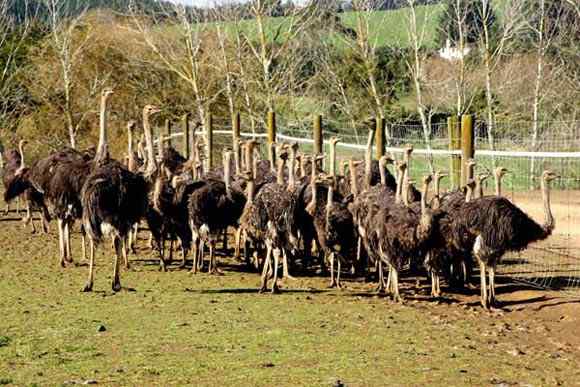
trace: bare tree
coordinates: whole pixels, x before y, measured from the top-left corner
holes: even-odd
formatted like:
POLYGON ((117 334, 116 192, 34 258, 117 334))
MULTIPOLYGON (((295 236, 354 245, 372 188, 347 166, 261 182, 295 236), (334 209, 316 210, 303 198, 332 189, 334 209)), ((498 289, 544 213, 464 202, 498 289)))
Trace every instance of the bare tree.
MULTIPOLYGON (((75 90, 78 86, 75 74, 76 68, 82 59, 82 55, 92 39, 92 34, 89 26, 83 23, 86 13, 86 8, 74 14, 69 0, 44 0, 49 14, 49 23, 52 46, 58 59, 61 85, 64 96, 64 104, 63 109, 68 131, 70 146, 76 149, 76 134, 89 111, 76 112, 74 106, 75 90)), ((95 90, 100 89, 104 82, 97 79, 95 90)))
POLYGON ((0 115, 0 125, 6 129, 17 122, 14 118, 15 107, 20 99, 24 98, 24 89, 18 86, 17 76, 21 73, 22 69, 18 67, 18 59, 24 49, 32 27, 37 15, 38 8, 31 5, 27 0, 23 0, 19 6, 24 12, 17 21, 15 14, 9 13, 9 4, 12 2, 8 0, 0 0, 0 115))
MULTIPOLYGON (((406 0, 406 4, 408 9, 406 23, 408 39, 411 46, 411 55, 407 59, 406 63, 414 86, 417 111, 420 117, 426 147, 430 152, 431 146, 431 118, 434 111, 425 105, 423 95, 424 72, 423 69, 426 58, 426 54, 422 50, 425 41, 427 20, 433 17, 432 12, 428 11, 424 12, 422 24, 418 22, 416 9, 417 5, 417 0, 406 0), (419 24, 421 24, 422 28, 418 28, 419 24)), ((432 173, 434 172, 433 159, 429 151, 429 166, 432 173)))
POLYGON ((477 3, 478 11, 481 21, 480 27, 478 32, 479 38, 479 50, 484 67, 485 74, 486 118, 488 143, 491 150, 495 149, 495 114, 494 103, 495 85, 493 81, 493 75, 497 67, 501 63, 504 54, 509 48, 512 43, 516 42, 517 35, 522 31, 525 26, 524 7, 526 2, 519 0, 510 0, 499 3, 494 2, 493 6, 499 6, 501 11, 502 17, 501 23, 495 23, 496 37, 492 36, 492 32, 490 30, 492 25, 493 11, 491 0, 482 0, 477 3))

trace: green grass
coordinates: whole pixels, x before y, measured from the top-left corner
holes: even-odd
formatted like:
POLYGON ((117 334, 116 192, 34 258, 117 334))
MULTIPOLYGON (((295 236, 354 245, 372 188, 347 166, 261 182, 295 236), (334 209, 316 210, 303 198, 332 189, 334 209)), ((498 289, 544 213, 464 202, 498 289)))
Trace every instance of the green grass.
MULTIPOLYGON (((284 282, 282 295, 257 294, 258 274, 240 271, 241 267, 233 262, 223 276, 191 275, 184 271, 158 272, 156 262, 149 250, 139 249, 138 260, 133 256, 133 269, 122 273, 122 285, 136 289, 113 294, 110 290, 110 249, 98 255, 95 291, 89 294, 79 292, 86 277, 87 267, 57 268, 56 236, 32 236, 15 221, 2 221, 0 238, 0 308, 2 315, 0 322, 0 383, 19 385, 61 385, 66 382, 94 380, 105 385, 159 385, 330 386, 339 379, 348 385, 484 385, 493 380, 537 384, 551 383, 552 379, 574 380, 575 369, 550 356, 551 345, 527 350, 528 355, 515 357, 507 353, 510 349, 525 342, 521 336, 505 337, 498 341, 487 333, 497 324, 497 318, 474 310, 470 311, 453 304, 436 306, 426 301, 410 301, 405 305, 393 304, 386 299, 372 296, 373 284, 347 281, 348 291, 327 291, 325 278, 301 278, 294 282, 284 282), (98 332, 99 325, 105 325, 106 331, 98 332)), ((74 235, 74 252, 79 253, 78 235, 74 235)))

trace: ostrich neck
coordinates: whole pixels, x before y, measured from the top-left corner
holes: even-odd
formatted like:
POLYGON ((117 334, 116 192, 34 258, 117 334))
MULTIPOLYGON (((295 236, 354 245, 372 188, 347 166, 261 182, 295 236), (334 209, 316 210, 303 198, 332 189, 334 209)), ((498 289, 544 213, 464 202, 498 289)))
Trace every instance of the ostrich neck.
POLYGON ((19 144, 19 150, 21 159, 20 160, 20 165, 19 169, 21 169, 21 170, 25 168, 25 164, 24 149, 24 145, 21 141, 19 144))
POLYGON ((336 144, 335 142, 331 142, 330 153, 330 165, 329 167, 331 176, 334 177, 336 176, 336 144))
POLYGON ((144 113, 143 119, 143 123, 145 138, 147 154, 146 161, 147 161, 147 165, 146 169, 148 173, 153 173, 156 168, 156 163, 153 145, 152 132, 149 119, 149 113, 144 113))
POLYGON ((350 175, 351 183, 351 192, 355 198, 358 194, 358 190, 357 173, 356 168, 353 163, 350 163, 349 166, 350 175))
POLYGON ((237 176, 241 173, 240 156, 240 147, 238 142, 234 139, 233 145, 234 157, 235 172, 237 176))
POLYGON ((305 175, 305 159, 304 155, 302 155, 299 162, 299 174, 302 179, 305 175))
POLYGON ((551 210, 550 193, 548 182, 544 179, 542 179, 541 185, 543 202, 544 208, 545 221, 543 227, 547 233, 551 233, 555 226, 555 221, 551 210))
POLYGON ((476 179, 476 186, 475 191, 477 192, 477 196, 475 197, 479 198, 483 197, 483 190, 482 183, 480 179, 476 179))
POLYGON ((438 177, 437 176, 434 180, 434 189, 433 191, 434 197, 438 199, 440 196, 440 178, 438 177))
POLYGON ((277 174, 277 182, 279 185, 283 185, 284 183, 284 174, 285 162, 282 158, 278 163, 277 174))
POLYGON ((100 119, 100 124, 99 141, 97 151, 95 157, 95 161, 99 162, 104 160, 106 156, 107 148, 107 105, 108 99, 105 95, 101 98, 100 119))
POLYGON ((133 153, 133 130, 134 129, 130 128, 128 130, 128 151, 129 155, 132 155, 133 153))
POLYGON ((329 220, 329 216, 331 212, 333 203, 333 189, 332 184, 328 186, 327 198, 326 209, 326 226, 328 227, 329 220))
POLYGON ((247 172, 250 172, 252 168, 254 168, 253 148, 253 145, 250 143, 248 143, 245 150, 246 152, 245 158, 246 164, 247 172))
POLYGON ((231 176, 231 165, 230 159, 231 157, 229 153, 224 154, 224 180, 226 192, 227 197, 230 198, 231 196, 230 182, 231 176))
POLYGON ((296 155, 296 151, 295 149, 291 149, 290 157, 289 161, 288 170, 288 186, 290 190, 293 190, 295 185, 295 169, 296 155))
POLYGON ((403 186, 404 172, 403 172, 399 170, 399 172, 397 175, 397 184, 396 188, 395 201, 396 203, 400 203, 401 202, 402 192, 403 186))
POLYGON ((365 178, 366 188, 371 187, 371 183, 372 175, 371 177, 372 169, 372 146, 374 138, 375 133, 371 130, 369 133, 367 141, 367 145, 365 153, 365 178))
POLYGON ((407 207, 409 204, 409 195, 410 187, 408 175, 408 166, 404 171, 402 175, 403 175, 402 188, 401 193, 403 202, 407 207))
POLYGON ((381 184, 382 186, 386 186, 386 165, 379 163, 379 168, 381 184))
POLYGON ((247 202, 248 204, 252 204, 254 200, 254 187, 255 185, 253 179, 249 179, 251 180, 248 180, 246 190, 248 191, 246 192, 247 198, 247 202))
POLYGON ((500 197, 501 195, 501 177, 496 175, 495 178, 495 192, 496 196, 500 197))
POLYGON ((466 187, 467 191, 466 193, 465 200, 466 202, 470 202, 472 199, 473 193, 473 189, 470 183, 466 187))

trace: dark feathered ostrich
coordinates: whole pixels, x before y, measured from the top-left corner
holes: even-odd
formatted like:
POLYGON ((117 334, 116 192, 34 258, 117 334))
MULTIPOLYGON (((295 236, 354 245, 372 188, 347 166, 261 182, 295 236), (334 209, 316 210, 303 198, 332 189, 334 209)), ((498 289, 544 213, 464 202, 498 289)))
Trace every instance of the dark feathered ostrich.
POLYGON ((474 256, 479 264, 481 283, 481 302, 483 307, 487 309, 495 306, 496 301, 495 292, 495 268, 506 252, 524 250, 529 244, 548 238, 553 232, 555 225, 555 221, 551 211, 549 189, 550 182, 558 177, 553 171, 544 171, 542 175, 541 186, 545 217, 544 224, 538 224, 506 198, 490 196, 475 199, 464 205, 461 216, 454 221, 455 240, 467 243, 472 247, 474 256), (487 282, 487 273, 489 273, 489 288, 487 282))
POLYGON ((296 249, 298 242, 296 224, 296 197, 289 191, 283 180, 283 173, 285 165, 285 154, 279 154, 280 159, 278 165, 277 182, 265 184, 260 188, 256 195, 254 173, 246 173, 247 202, 240 222, 248 239, 252 241, 255 246, 262 244, 266 245, 266 256, 263 264, 261 292, 267 291, 267 287, 270 269, 272 269, 274 275, 272 289, 272 294, 279 291, 277 282, 279 261, 282 257, 285 268, 285 274, 287 274, 287 255, 289 251, 296 249), (273 264, 271 261, 273 256, 273 264))
MULTIPOLYGON (((396 203, 381 209, 373 219, 376 229, 373 236, 377 241, 381 258, 390 268, 389 279, 391 293, 396 301, 402 301, 399 291, 399 273, 403 265, 412 259, 423 256, 428 246, 433 224, 433 213, 426 205, 426 197, 431 176, 423 177, 423 188, 421 198, 420 213, 402 204, 396 203)), ((402 192, 404 178, 398 186, 398 194, 404 196, 402 192)), ((406 163, 401 164, 406 169, 406 163)))
MULTIPOLYGON (((129 171, 120 163, 109 159, 107 148, 106 108, 101 110, 101 124, 99 136, 99 143, 94 162, 94 167, 84 183, 81 193, 81 199, 83 211, 82 221, 91 241, 91 250, 88 279, 83 291, 92 291, 94 275, 94 246, 102 241, 103 237, 107 236, 112 239, 115 253, 112 288, 115 292, 121 290, 119 271, 121 258, 127 259, 124 246, 127 236, 134 224, 145 216, 147 205, 147 183, 143 177, 129 171)), ((105 90, 102 103, 106 104, 112 90, 105 90)))
POLYGON ((192 192, 189 198, 189 219, 194 245, 194 263, 191 272, 196 273, 198 266, 198 259, 203 260, 203 251, 206 243, 208 246, 210 255, 208 273, 214 273, 218 272, 215 260, 215 246, 218 236, 222 234, 224 229, 230 226, 237 226, 245 204, 246 200, 242 193, 231 188, 231 152, 225 152, 224 157, 224 181, 214 180, 205 180, 203 185, 192 192))
POLYGON ((44 195, 34 188, 30 181, 30 168, 26 167, 24 149, 27 141, 22 139, 19 143, 19 151, 12 150, 7 153, 7 161, 3 175, 3 182, 5 187, 4 200, 7 204, 15 198, 23 197, 26 205, 26 215, 23 219, 25 225, 32 224, 32 233, 36 233, 36 228, 32 214, 32 210, 39 210, 41 214, 41 226, 44 233, 48 233, 48 225, 51 219, 50 215, 44 201, 44 195))

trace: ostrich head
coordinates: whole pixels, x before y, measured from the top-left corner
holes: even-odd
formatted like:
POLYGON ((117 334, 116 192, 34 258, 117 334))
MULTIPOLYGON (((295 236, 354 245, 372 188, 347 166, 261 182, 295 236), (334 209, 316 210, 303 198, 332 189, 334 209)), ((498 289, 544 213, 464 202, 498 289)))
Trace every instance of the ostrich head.
POLYGON ((381 183, 384 186, 386 186, 386 168, 388 164, 393 164, 394 160, 390 154, 386 154, 382 156, 381 156, 379 160, 379 168, 381 183))
POLYGON ((127 123, 127 128, 129 132, 135 131, 134 130, 135 128, 137 123, 136 120, 129 120, 127 123))
POLYGON ((542 174, 542 180, 546 182, 549 182, 554 180, 560 178, 560 175, 559 175, 554 172, 550 170, 545 170, 542 174))
POLYGON ((494 171, 494 176, 499 179, 503 178, 506 174, 510 173, 509 172, 506 168, 502 167, 497 167, 494 171))
POLYGON ((146 115, 149 117, 162 111, 161 110, 161 109, 154 105, 146 105, 143 110, 144 115, 146 115))

